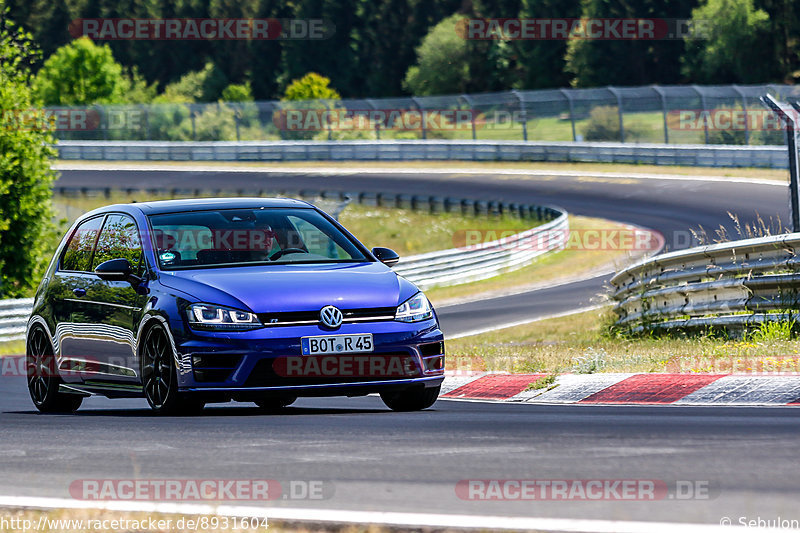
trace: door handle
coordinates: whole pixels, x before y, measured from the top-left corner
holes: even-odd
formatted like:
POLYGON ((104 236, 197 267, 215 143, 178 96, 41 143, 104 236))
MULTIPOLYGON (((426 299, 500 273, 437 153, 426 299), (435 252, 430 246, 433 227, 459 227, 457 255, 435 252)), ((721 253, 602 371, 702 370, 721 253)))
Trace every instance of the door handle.
POLYGON ((74 288, 73 291, 74 295, 78 297, 82 297, 85 296, 86 292, 86 290, 82 288, 74 288))

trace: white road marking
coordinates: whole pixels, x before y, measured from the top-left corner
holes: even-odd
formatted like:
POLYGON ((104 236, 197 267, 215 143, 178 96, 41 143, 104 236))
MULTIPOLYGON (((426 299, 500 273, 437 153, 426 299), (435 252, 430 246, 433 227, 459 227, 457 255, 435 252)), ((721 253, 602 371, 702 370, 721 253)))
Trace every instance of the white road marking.
MULTIPOLYGON (((706 533, 741 531, 741 528, 714 524, 704 524, 553 518, 459 515, 418 513, 354 511, 294 508, 276 508, 245 506, 148 502, 113 501, 97 502, 68 499, 11 496, 0 496, 0 506, 12 508, 45 509, 94 509, 124 512, 132 512, 260 518, 271 520, 298 523, 321 523, 371 524, 394 527, 420 527, 498 530, 530 530, 558 532, 613 533, 672 533, 676 531, 706 533)), ((770 531, 764 528, 747 528, 747 531, 770 531)), ((787 531, 800 532, 798 529, 781 529, 787 531)))

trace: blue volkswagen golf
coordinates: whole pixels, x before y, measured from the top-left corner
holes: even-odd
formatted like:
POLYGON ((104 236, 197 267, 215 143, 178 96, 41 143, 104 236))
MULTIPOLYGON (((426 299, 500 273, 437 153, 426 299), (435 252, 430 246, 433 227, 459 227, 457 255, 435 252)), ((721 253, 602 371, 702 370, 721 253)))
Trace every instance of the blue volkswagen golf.
POLYGON ((302 396, 357 396, 377 393, 392 410, 407 411, 426 409, 437 400, 444 373, 444 340, 434 308, 419 289, 390 269, 400 258, 386 247, 369 250, 330 216, 308 203, 292 199, 237 198, 162 201, 108 206, 86 214, 73 225, 59 246, 38 289, 27 329, 28 388, 34 404, 41 412, 72 412, 92 393, 112 398, 145 397, 154 411, 165 414, 198 412, 208 403, 237 401, 252 402, 265 409, 280 409, 302 396))

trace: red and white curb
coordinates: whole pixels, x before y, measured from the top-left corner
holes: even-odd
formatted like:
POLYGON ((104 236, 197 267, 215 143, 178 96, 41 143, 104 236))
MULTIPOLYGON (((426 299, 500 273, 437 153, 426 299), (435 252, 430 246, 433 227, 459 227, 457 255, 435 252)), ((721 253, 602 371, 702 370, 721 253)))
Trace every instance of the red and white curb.
POLYGON ((800 405, 800 375, 765 375, 709 374, 602 373, 585 375, 567 374, 558 376, 554 382, 542 388, 535 389, 530 386, 549 374, 514 374, 480 373, 467 375, 449 371, 442 386, 441 398, 519 402, 525 403, 588 404, 706 405, 773 406, 800 405))

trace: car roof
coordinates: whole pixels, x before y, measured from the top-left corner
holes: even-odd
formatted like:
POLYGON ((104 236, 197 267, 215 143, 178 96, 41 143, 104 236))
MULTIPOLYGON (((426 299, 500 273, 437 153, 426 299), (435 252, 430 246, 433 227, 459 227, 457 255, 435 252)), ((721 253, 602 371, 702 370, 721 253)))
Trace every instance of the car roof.
POLYGON ((219 209, 243 209, 288 207, 301 208, 312 208, 311 204, 300 200, 285 198, 237 197, 235 198, 203 198, 151 201, 136 203, 111 205, 95 210, 92 214, 119 210, 130 211, 130 209, 137 209, 146 215, 150 215, 219 209))

